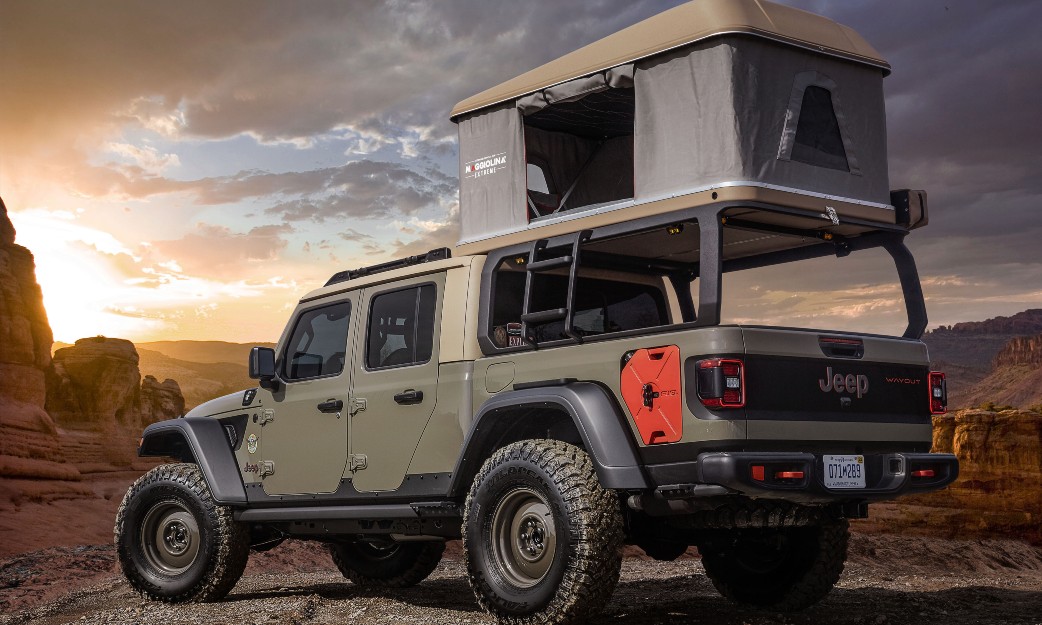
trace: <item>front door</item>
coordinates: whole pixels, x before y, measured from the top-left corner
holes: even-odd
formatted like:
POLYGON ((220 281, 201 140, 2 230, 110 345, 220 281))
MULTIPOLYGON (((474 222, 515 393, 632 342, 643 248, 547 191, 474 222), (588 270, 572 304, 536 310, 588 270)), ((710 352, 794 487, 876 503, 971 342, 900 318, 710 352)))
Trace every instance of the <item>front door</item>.
POLYGON ((272 412, 260 414, 263 422, 256 458, 265 493, 272 495, 330 493, 338 488, 345 473, 348 456, 348 412, 347 407, 351 368, 346 365, 357 316, 358 292, 353 292, 325 298, 298 310, 286 343, 280 346, 277 365, 281 385, 274 393, 262 390, 264 407, 272 412))
POLYGON ((356 411, 351 419, 351 446, 354 487, 360 491, 393 491, 401 485, 421 436, 434 410, 437 398, 440 314, 446 274, 440 273, 364 290, 361 308, 366 311, 364 335, 355 344, 352 394, 356 410, 364 400, 365 409, 356 411))

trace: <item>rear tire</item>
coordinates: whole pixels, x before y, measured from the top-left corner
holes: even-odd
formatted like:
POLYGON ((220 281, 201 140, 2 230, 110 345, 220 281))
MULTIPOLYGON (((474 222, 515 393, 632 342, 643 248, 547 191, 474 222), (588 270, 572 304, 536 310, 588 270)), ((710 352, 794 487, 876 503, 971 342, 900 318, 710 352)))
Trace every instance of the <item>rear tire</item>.
POLYGON ((136 481, 127 492, 118 510, 114 528, 114 536, 119 564, 130 585, 147 598, 171 603, 213 601, 224 597, 235 585, 245 569, 249 553, 249 532, 247 526, 234 521, 230 508, 216 504, 198 466, 191 464, 168 464, 154 468, 136 481))
POLYGON ((435 569, 441 560, 445 547, 444 541, 418 542, 396 542, 390 539, 375 539, 370 541, 360 540, 330 545, 330 552, 334 563, 343 575, 357 586, 378 588, 401 588, 413 586, 427 578, 435 569))
POLYGON ((699 545, 704 568, 711 581, 721 594, 737 603, 778 611, 795 611, 804 609, 823 599, 839 580, 846 558, 849 533, 847 520, 828 520, 819 526, 776 529, 744 529, 723 531, 712 540, 699 545))
POLYGON ((620 575, 623 526, 616 492, 601 488, 588 455, 578 447, 554 440, 526 440, 502 448, 484 463, 473 483, 465 505, 463 536, 469 579, 480 606, 503 623, 515 625, 575 623, 590 617, 607 604, 620 575))

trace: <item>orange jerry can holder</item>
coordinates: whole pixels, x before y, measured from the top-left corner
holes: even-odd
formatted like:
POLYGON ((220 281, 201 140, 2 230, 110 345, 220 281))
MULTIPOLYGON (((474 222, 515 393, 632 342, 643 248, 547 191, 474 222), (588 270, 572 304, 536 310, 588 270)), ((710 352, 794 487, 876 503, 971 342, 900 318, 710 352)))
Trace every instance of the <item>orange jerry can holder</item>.
POLYGON ((683 422, 680 350, 675 344, 661 347, 639 349, 624 355, 621 376, 621 393, 644 443, 649 445, 678 442, 682 437, 683 422))

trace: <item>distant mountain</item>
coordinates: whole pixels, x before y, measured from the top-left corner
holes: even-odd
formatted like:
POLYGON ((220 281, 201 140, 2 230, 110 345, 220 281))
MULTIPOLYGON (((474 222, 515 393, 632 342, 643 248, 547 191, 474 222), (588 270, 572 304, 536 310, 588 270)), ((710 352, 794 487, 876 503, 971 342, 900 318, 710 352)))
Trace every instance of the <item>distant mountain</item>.
MULTIPOLYGON (((152 375, 159 379, 171 378, 177 381, 184 396, 187 410, 216 397, 256 386, 256 382, 248 377, 247 356, 243 356, 238 362, 217 361, 213 362, 174 358, 167 354, 145 347, 157 345, 159 343, 144 343, 137 346, 140 359, 139 365, 142 375, 152 375)), ((187 349, 177 349, 179 341, 163 342, 164 348, 180 354, 193 354, 191 346, 187 349)), ((202 349, 199 353, 201 357, 214 357, 215 350, 202 349)), ((231 347, 245 348, 247 354, 250 345, 223 344, 229 346, 228 352, 235 352, 231 347)))
MULTIPOLYGON (((965 322, 949 326, 941 326, 925 334, 922 340, 927 344, 934 369, 945 371, 949 381, 949 404, 956 408, 974 406, 979 394, 973 389, 988 377, 996 367, 996 358, 1012 339, 1042 334, 1042 309, 1031 309, 1008 317, 997 317, 983 321, 965 322)), ((998 391, 997 380, 993 380, 989 389, 998 391)), ((991 397, 983 401, 997 401, 991 397)))
MULTIPOLYGON (((252 346, 275 347, 275 343, 234 343, 219 341, 186 341, 141 342, 135 344, 140 358, 140 375, 151 375, 160 380, 172 379, 177 381, 189 409, 216 397, 256 386, 256 382, 248 377, 248 356, 252 346)), ((57 341, 52 347, 52 352, 71 345, 57 341)))
POLYGON ((250 350, 253 346, 276 347, 274 343, 234 343, 219 341, 196 341, 185 340, 181 341, 161 341, 137 343, 137 348, 158 352, 174 359, 198 363, 232 363, 246 366, 250 350))
POLYGON ((1014 338, 997 354, 992 371, 970 390, 966 401, 967 405, 976 406, 988 402, 1001 406, 1008 405, 1020 408, 1036 407, 1042 405, 1042 334, 1034 336, 1014 338))

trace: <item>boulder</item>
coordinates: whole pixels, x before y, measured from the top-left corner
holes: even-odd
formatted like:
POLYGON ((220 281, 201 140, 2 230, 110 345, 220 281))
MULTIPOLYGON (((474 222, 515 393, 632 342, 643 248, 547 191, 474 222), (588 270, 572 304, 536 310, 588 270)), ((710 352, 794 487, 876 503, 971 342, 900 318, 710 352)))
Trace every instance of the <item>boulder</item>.
POLYGON ((55 351, 47 392, 47 410, 55 419, 59 425, 103 431, 110 431, 116 428, 138 432, 146 425, 183 414, 185 402, 177 382, 168 379, 161 383, 155 377, 147 376, 142 380, 138 365, 139 359, 135 346, 128 340, 98 336, 79 340, 72 346, 55 351))

